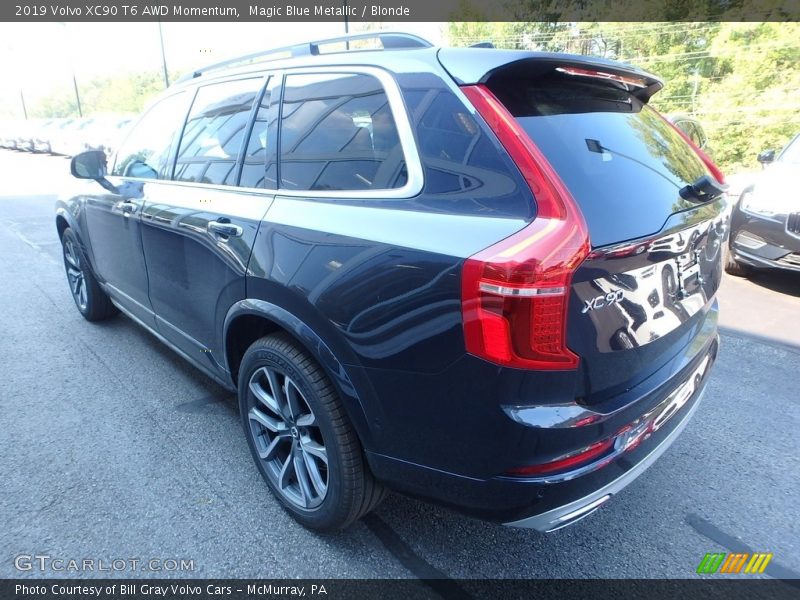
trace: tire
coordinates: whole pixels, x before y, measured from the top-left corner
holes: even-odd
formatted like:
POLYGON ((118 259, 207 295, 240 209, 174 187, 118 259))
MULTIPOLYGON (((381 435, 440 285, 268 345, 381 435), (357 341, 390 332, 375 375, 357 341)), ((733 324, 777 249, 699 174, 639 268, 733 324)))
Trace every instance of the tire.
POLYGON ((239 405, 244 431, 255 463, 273 494, 296 520, 307 528, 320 531, 339 531, 374 509, 386 495, 385 488, 375 480, 366 463, 362 448, 335 389, 322 369, 311 356, 288 335, 279 333, 266 336, 254 342, 246 352, 240 366, 238 382, 239 405))
POLYGON ((739 262, 733 257, 733 254, 729 248, 725 257, 725 264, 724 268, 726 273, 736 276, 744 277, 752 274, 753 269, 748 265, 743 264, 739 262))
POLYGON ((87 259, 82 245, 72 229, 68 227, 64 231, 61 238, 64 263, 71 294, 79 311, 86 320, 94 322, 107 319, 117 314, 118 310, 113 304, 107 294, 103 291, 92 272, 87 259))

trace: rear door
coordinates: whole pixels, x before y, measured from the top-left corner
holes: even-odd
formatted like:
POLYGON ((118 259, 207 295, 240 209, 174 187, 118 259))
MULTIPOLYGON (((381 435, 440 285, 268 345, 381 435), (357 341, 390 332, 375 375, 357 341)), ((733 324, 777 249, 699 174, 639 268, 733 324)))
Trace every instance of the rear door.
POLYGON ((148 186, 142 216, 142 241, 149 279, 149 294, 159 332, 201 366, 219 371, 224 363, 221 325, 230 306, 246 297, 245 276, 251 251, 261 220, 272 201, 272 193, 265 189, 266 155, 266 136, 257 130, 248 146, 253 114, 259 110, 259 104, 269 107, 271 90, 265 88, 266 79, 262 74, 199 86, 177 147, 172 181, 148 186), (246 167, 241 175, 243 161, 246 167))
POLYGON ((724 194, 700 199, 688 192, 689 186, 710 173, 708 165, 667 121, 636 95, 638 79, 631 77, 627 82, 585 69, 555 67, 527 78, 518 68, 511 77, 499 73, 490 78, 487 85, 511 112, 564 181, 580 207, 589 228, 592 253, 574 275, 568 323, 568 346, 581 357, 584 385, 580 393, 589 404, 626 391, 657 371, 681 355, 700 350, 701 334, 715 328, 714 296, 720 283, 722 248, 727 228, 728 210, 724 194))

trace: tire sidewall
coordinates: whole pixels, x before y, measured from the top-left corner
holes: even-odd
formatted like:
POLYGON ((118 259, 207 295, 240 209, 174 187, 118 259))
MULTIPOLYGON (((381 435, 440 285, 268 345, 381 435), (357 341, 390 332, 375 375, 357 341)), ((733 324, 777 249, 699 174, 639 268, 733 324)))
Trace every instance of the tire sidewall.
POLYGON ((724 267, 726 272, 731 275, 742 277, 749 275, 753 272, 753 268, 740 262, 734 257, 733 250, 730 245, 727 246, 724 261, 724 267))

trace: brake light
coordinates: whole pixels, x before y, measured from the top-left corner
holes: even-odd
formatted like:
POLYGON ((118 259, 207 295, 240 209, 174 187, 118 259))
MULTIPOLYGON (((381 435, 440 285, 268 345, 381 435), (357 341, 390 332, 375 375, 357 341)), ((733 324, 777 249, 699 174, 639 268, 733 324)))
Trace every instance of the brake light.
POLYGON ((580 359, 566 347, 566 327, 570 285, 573 272, 589 253, 588 229, 574 199, 551 165, 515 119, 484 85, 462 87, 464 93, 487 123, 516 164, 532 191, 537 203, 537 217, 522 230, 467 259, 462 270, 462 310, 467 351, 494 363, 517 368, 540 369, 576 369, 580 359))
POLYGON ((575 67, 557 67, 556 71, 571 75, 595 78, 600 79, 609 80, 641 88, 647 87, 647 83, 644 79, 640 78, 620 75, 612 73, 575 67))
POLYGON ((678 127, 659 113, 658 113, 683 139, 688 144, 689 144, 716 180, 720 183, 725 183, 724 174, 708 155, 700 148, 678 127))
POLYGON ((597 442, 581 450, 551 462, 521 467, 507 471, 507 475, 524 477, 529 476, 553 473, 560 471, 568 471, 583 464, 587 464, 604 454, 614 446, 614 438, 597 442))

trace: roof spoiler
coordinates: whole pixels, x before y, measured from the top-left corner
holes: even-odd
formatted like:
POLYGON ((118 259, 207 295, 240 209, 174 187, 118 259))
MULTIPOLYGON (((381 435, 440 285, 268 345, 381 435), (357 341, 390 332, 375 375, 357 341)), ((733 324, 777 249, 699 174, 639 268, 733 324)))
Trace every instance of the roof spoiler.
POLYGON ((632 95, 646 103, 656 93, 663 88, 663 81, 651 74, 631 65, 596 57, 568 54, 510 50, 500 50, 481 48, 445 48, 438 51, 438 60, 459 85, 469 85, 487 82, 494 75, 513 76, 517 74, 528 77, 542 75, 550 71, 558 69, 576 76, 587 76, 626 84, 632 95))

